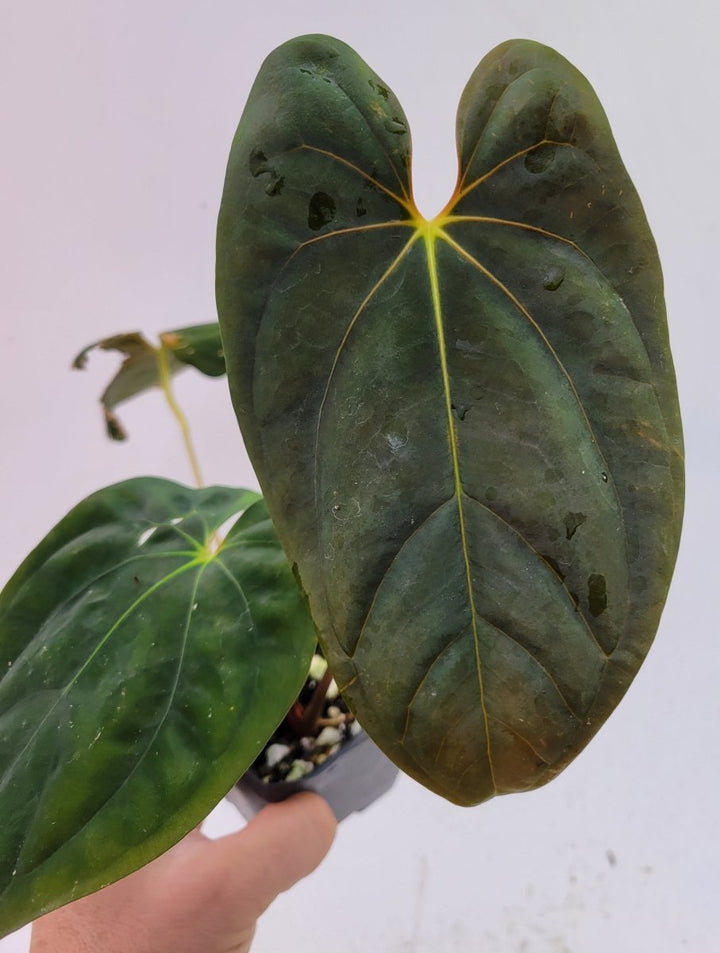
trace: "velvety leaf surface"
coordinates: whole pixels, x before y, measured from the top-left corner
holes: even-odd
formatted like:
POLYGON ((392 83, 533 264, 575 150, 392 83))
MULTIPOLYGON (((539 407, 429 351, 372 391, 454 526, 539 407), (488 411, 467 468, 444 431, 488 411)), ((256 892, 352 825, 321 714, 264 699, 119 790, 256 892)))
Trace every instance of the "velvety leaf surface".
POLYGON ((100 397, 108 435, 114 440, 124 440, 128 436, 115 411, 120 404, 152 388, 161 385, 164 371, 171 377, 190 365, 208 376, 217 377, 225 375, 225 363, 218 323, 189 327, 160 333, 160 347, 155 347, 139 332, 122 333, 105 338, 86 347, 74 358, 73 367, 80 370, 86 366, 89 355, 93 350, 117 351, 125 356, 122 364, 100 397))
POLYGON ((303 37, 282 46, 267 59, 252 90, 232 148, 218 227, 218 306, 235 409, 282 543, 297 566, 336 678, 363 726, 399 765, 426 785, 458 803, 473 804, 498 793, 534 788, 553 777, 580 751, 625 693, 654 636, 673 569, 680 529, 683 493, 682 441, 657 254, 639 199, 622 164, 603 110, 585 78, 555 51, 524 40, 502 45, 482 60, 463 94, 457 120, 458 185, 445 210, 429 223, 418 213, 410 191, 410 138, 403 112, 389 88, 345 45, 328 37, 303 37))
POLYGON ((250 764, 294 700, 303 683, 315 643, 314 627, 263 505, 256 493, 219 486, 195 491, 164 480, 143 478, 111 486, 84 500, 61 521, 23 563, 0 597, 0 936, 44 912, 125 875, 161 853, 202 820, 250 764), (239 517, 221 544, 216 531, 233 517, 239 517))

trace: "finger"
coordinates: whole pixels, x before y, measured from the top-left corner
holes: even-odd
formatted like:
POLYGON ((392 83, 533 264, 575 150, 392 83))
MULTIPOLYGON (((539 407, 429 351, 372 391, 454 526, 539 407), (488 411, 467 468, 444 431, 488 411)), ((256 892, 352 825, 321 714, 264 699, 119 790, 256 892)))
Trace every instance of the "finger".
MULTIPOLYGON (((184 837, 165 852, 159 856, 148 865, 151 869, 161 867, 165 867, 198 851, 204 850, 210 839, 203 833, 200 826, 189 831, 184 837)), ((141 874, 145 867, 139 869, 135 874, 141 874)))
POLYGON ((320 796, 304 791, 280 803, 268 805, 242 830, 213 842, 214 863, 223 869, 233 890, 255 909, 255 915, 259 916, 277 896, 314 870, 328 852, 334 838, 337 822, 329 805, 320 796))

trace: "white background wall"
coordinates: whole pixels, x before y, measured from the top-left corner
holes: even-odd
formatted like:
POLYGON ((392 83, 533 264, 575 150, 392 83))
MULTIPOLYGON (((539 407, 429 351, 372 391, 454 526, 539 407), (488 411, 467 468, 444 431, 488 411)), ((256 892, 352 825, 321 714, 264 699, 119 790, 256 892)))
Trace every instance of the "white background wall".
MULTIPOLYGON (((720 167, 716 42, 718 16, 712 0, 605 0, 599 5, 570 0, 480 2, 390 2, 191 0, 0 0, 0 580, 77 500, 101 485, 144 472, 190 480, 176 431, 158 394, 126 407, 123 417, 133 439, 125 446, 107 443, 95 402, 115 362, 100 356, 84 374, 69 373, 69 360, 82 345, 110 333, 141 328, 150 333, 214 319, 213 252, 215 218, 230 139, 255 73, 269 50, 297 33, 328 32, 347 40, 396 91, 413 126, 418 201, 428 215, 443 206, 454 184, 454 114, 459 94, 476 63, 496 42, 523 35, 555 46, 585 72, 601 97, 656 234, 663 262, 688 449, 687 522, 676 576, 656 645, 622 705, 581 758, 547 788, 465 810, 448 805, 405 778, 384 801, 343 824, 332 854, 316 875, 280 900, 260 925, 256 953, 342 948, 345 952, 596 953, 635 951, 709 953, 720 946, 720 836, 717 805, 720 709, 717 610, 719 428, 718 308, 711 291, 718 275, 717 184, 720 167), (319 939, 307 926, 315 917, 324 925, 319 939)), ((190 411, 207 481, 255 485, 221 383, 186 376, 178 393, 190 411)), ((27 931, 0 942, 0 953, 27 950, 27 931)), ((227 830, 237 819, 228 807, 214 815, 213 830, 227 830)))

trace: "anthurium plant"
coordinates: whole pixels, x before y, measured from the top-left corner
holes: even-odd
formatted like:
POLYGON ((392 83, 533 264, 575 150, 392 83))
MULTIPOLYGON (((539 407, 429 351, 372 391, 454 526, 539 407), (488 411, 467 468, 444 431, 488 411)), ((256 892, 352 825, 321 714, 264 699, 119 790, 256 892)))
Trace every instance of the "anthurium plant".
POLYGON ((546 783, 578 754, 618 704, 650 647, 668 590, 680 534, 683 494, 682 437, 656 248, 601 106, 585 78, 558 53, 530 41, 506 42, 481 61, 462 95, 457 122, 459 169, 456 188, 442 213, 426 221, 412 199, 410 134, 403 111, 390 89, 349 47, 327 36, 293 39, 269 55, 252 89, 232 147, 217 228, 218 324, 166 333, 157 348, 135 333, 99 341, 126 354, 122 370, 102 397, 109 432, 123 436, 114 408, 123 400, 158 382, 171 398, 171 375, 186 365, 229 378, 233 405, 264 496, 229 487, 188 488, 166 480, 142 478, 100 490, 73 509, 23 562, 0 596, 0 925, 5 933, 146 863, 196 825, 250 765, 300 691, 318 638, 344 698, 370 736, 402 769, 441 795, 463 806, 546 783))

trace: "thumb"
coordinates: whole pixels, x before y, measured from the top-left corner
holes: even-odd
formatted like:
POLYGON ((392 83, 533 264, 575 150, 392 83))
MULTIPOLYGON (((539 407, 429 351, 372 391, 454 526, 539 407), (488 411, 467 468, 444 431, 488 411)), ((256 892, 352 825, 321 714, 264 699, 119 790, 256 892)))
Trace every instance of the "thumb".
POLYGON ((302 792, 282 802, 268 805, 240 831, 216 840, 212 846, 216 864, 223 867, 236 896, 242 896, 244 908, 255 917, 259 916, 279 894, 313 871, 326 855, 334 839, 337 822, 329 805, 318 795, 308 792, 302 792))

